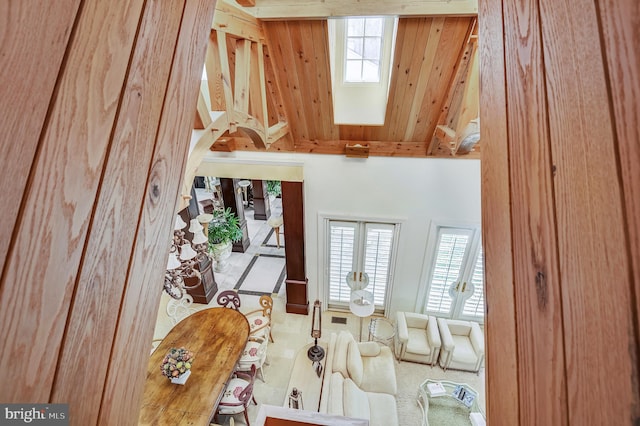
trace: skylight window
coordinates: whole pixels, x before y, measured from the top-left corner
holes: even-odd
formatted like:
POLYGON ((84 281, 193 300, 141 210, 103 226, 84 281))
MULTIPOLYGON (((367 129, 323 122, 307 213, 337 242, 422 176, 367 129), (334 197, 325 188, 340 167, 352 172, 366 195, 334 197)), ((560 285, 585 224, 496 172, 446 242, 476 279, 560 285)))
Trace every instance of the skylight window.
POLYGON ((397 18, 392 16, 367 16, 363 17, 328 18, 328 28, 334 120, 334 124, 371 125, 383 125, 384 123, 391 73, 391 62, 393 55, 397 25, 397 18))
POLYGON ((382 50, 384 31, 384 25, 383 18, 379 17, 363 18, 347 18, 346 45, 346 57, 344 78, 345 82, 380 82, 380 68, 382 56, 382 50))

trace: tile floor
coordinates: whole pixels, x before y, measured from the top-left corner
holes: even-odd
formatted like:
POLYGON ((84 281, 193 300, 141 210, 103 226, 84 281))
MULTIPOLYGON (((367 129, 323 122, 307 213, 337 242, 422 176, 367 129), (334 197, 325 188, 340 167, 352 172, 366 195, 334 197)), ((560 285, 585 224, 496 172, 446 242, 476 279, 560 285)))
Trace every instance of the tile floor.
MULTIPOLYGON (((291 371, 292 364, 298 350, 313 341, 310 335, 311 325, 311 316, 298 315, 285 313, 285 288, 284 283, 278 286, 277 281, 267 283, 263 289, 251 288, 251 291, 243 292, 244 282, 239 286, 242 303, 241 311, 247 312, 258 307, 259 294, 268 291, 275 288, 273 322, 272 331, 274 342, 269 344, 268 351, 269 365, 264 368, 266 384, 257 378, 254 390, 254 395, 259 404, 283 405, 287 397, 286 393, 291 371), (251 293, 260 290, 258 295, 251 293)), ((459 372, 443 372, 440 368, 406 362, 396 363, 396 371, 398 378, 398 406, 400 425, 405 426, 420 425, 421 412, 415 401, 417 386, 427 377, 462 381, 470 384, 480 392, 482 404, 484 404, 484 369, 479 375, 459 372)), ((251 244, 245 253, 232 253, 229 267, 224 273, 214 273, 220 291, 238 287, 238 283, 244 275, 245 281, 250 280, 250 275, 245 272, 257 254, 263 255, 284 256, 284 249, 275 247, 275 240, 271 228, 263 221, 253 219, 253 209, 245 210, 251 244)), ((331 333, 347 330, 358 338, 360 331, 360 319, 347 312, 323 312, 321 345, 327 341, 331 333), (333 317, 343 319, 344 324, 332 322, 333 317)), ((173 326, 166 312, 166 305, 170 297, 163 293, 153 339, 162 339, 173 326)), ((261 277, 269 276, 271 280, 285 279, 282 273, 283 263, 268 262, 261 266, 261 277)), ((279 215, 282 211, 280 199, 274 199, 271 206, 272 215, 279 215)), ((218 306, 214 297, 208 305, 194 303, 193 308, 197 310, 218 306)), ((258 411, 258 406, 249 405, 249 420, 254 421, 258 411)), ((242 414, 234 417, 236 425, 244 425, 244 420, 242 414)), ((221 415, 219 422, 224 425, 229 424, 229 419, 221 415)), ((365 319, 363 337, 366 341, 368 321, 365 319)))

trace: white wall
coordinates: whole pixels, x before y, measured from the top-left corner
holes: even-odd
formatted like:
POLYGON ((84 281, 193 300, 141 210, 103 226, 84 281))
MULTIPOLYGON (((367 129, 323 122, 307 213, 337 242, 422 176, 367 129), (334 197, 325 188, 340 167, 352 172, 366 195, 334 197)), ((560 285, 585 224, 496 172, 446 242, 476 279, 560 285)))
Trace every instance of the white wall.
POLYGON ((397 310, 414 310, 422 273, 429 227, 432 220, 460 221, 466 223, 480 223, 480 160, 424 159, 385 157, 372 157, 365 159, 354 159, 341 156, 314 154, 289 154, 242 152, 228 153, 210 153, 211 157, 226 158, 231 162, 238 164, 238 175, 249 179, 251 164, 241 164, 245 160, 302 163, 304 171, 306 262, 310 302, 322 295, 323 266, 319 264, 322 237, 319 216, 332 214, 357 218, 386 218, 398 219, 402 221, 393 283, 391 313, 397 310))

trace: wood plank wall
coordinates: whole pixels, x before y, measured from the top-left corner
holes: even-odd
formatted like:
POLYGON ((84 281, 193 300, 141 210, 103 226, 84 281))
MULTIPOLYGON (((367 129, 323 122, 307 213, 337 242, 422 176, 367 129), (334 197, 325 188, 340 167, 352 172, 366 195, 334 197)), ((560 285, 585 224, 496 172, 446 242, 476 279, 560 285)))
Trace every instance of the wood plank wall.
POLYGON ((46 1, 13 2, 0 8, 0 21, 7 25, 2 34, 2 49, 12 60, 3 64, 0 87, 14 89, 0 101, 0 109, 8 119, 0 123, 2 138, 2 182, 0 200, 4 207, 0 251, 1 357, 15 361, 4 377, 13 384, 0 389, 0 402, 55 402, 70 403, 71 424, 136 424, 145 371, 158 306, 180 180, 184 169, 208 36, 216 1, 200 0, 166 2, 135 0, 113 3, 94 0, 68 1, 51 9, 46 1))
POLYGON ((479 17, 481 70, 481 120, 483 139, 482 174, 483 228, 486 255, 488 416, 490 425, 635 425, 640 423, 638 315, 640 168, 638 97, 640 62, 636 47, 640 34, 637 19, 640 8, 635 0, 612 1, 527 0, 518 2, 481 0, 479 17))

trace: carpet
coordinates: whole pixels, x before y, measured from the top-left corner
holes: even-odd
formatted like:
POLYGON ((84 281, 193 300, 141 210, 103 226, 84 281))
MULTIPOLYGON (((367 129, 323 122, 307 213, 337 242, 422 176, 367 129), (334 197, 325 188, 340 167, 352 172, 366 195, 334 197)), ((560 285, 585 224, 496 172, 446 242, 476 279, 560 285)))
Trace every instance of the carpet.
POLYGON ((265 295, 278 294, 284 281, 286 271, 285 268, 285 257, 280 255, 264 254, 255 254, 238 280, 234 287, 240 294, 261 296, 259 295, 265 295))

